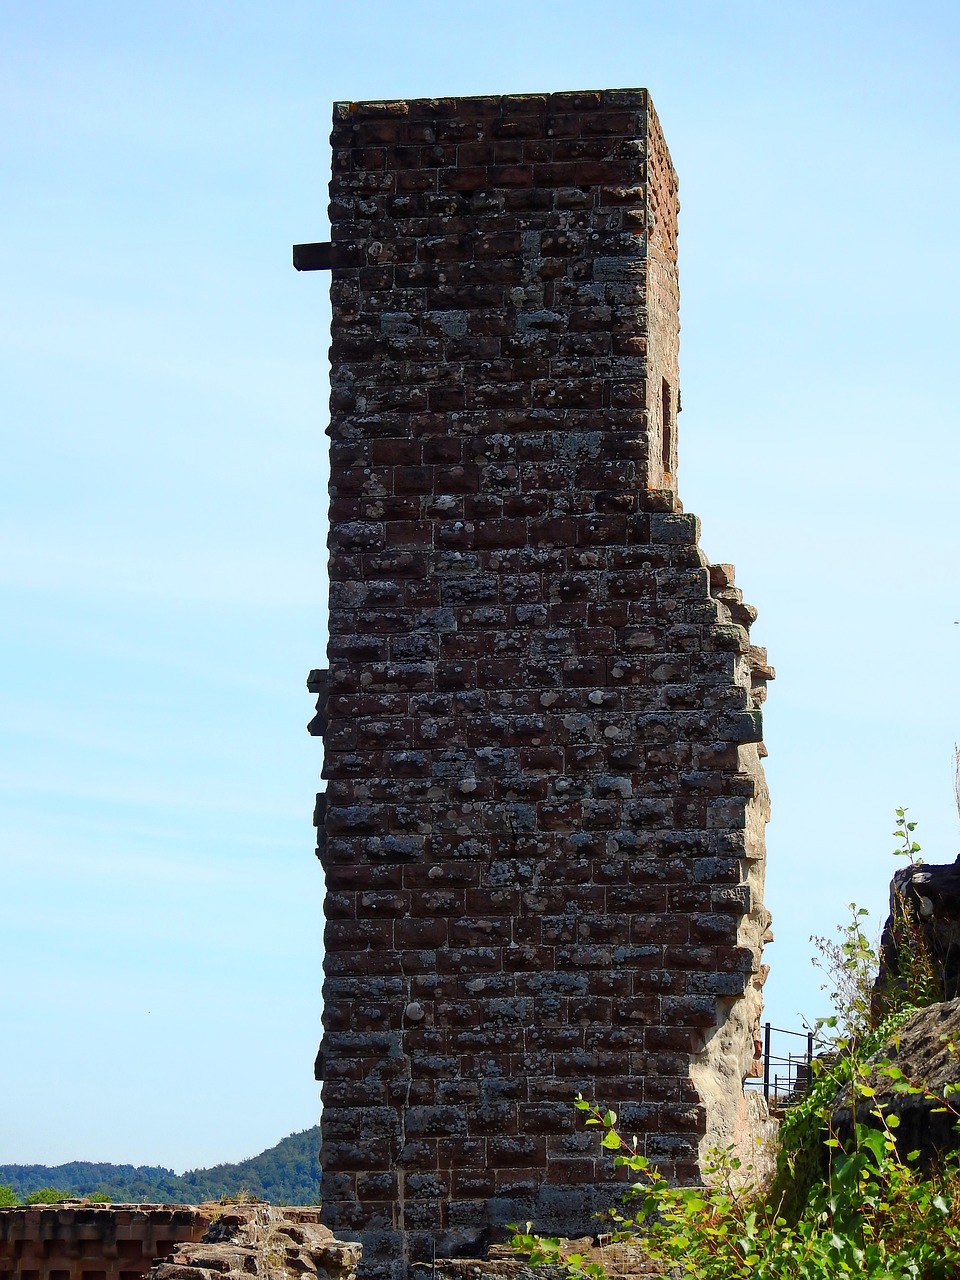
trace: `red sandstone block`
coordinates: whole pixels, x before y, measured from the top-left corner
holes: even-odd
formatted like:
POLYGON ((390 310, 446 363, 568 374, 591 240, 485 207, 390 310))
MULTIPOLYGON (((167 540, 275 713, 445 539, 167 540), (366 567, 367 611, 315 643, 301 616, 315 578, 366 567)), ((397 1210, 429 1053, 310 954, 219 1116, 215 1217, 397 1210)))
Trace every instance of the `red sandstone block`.
POLYGON ((443 661, 436 665, 435 686, 438 690, 448 690, 472 688, 476 686, 476 664, 471 661, 443 661))
POLYGON ((447 944, 448 930, 447 921, 442 918, 429 918, 423 919, 408 919, 398 920, 394 927, 394 945, 399 949, 415 949, 441 947, 447 944))
POLYGON ((473 238, 467 235, 446 235, 421 239, 418 246, 418 260, 422 262, 434 262, 449 263, 460 262, 473 257, 473 238))
POLYGON ((370 447, 370 460, 374 465, 401 466, 418 466, 421 461, 421 446, 419 442, 413 440, 384 439, 372 441, 370 447))
POLYGON ((564 687, 600 686, 606 683, 606 660, 601 656, 583 656, 564 660, 562 667, 562 677, 564 687))
POLYGON ((450 145, 434 144, 423 146, 420 150, 420 164, 424 169, 449 167, 457 164, 457 147, 450 145))
POLYGON ((554 159, 561 161, 588 160, 600 161, 614 154, 619 141, 612 138, 594 137, 587 139, 570 138, 556 141, 554 145, 554 159))
POLYGON ((438 494, 460 494, 475 493, 479 487, 480 479, 480 470, 475 464, 454 464, 452 465, 437 465, 434 469, 434 491, 438 494))
POLYGON ((665 885, 657 883, 641 883, 624 885, 610 885, 605 891, 606 908, 611 911, 628 911, 634 913, 646 914, 665 912, 667 889, 665 885))
POLYGON ((558 113, 552 117, 555 121, 561 113, 578 113, 570 117, 579 120, 579 113, 598 110, 603 103, 604 91, 567 91, 549 94, 549 105, 551 113, 558 113))
POLYGON ((572 162, 561 161, 557 162, 535 163, 532 167, 532 178, 531 185, 541 189, 546 189, 578 185, 577 174, 577 166, 572 162))
POLYGON ((547 509, 547 500, 541 495, 519 494, 505 496, 503 502, 503 514, 507 519, 526 518, 531 517, 535 518, 542 517, 547 509))
POLYGON ((503 966, 502 948, 496 946, 463 947, 457 950, 441 950, 437 956, 438 971, 442 973, 469 974, 480 972, 499 972, 503 966))
POLYGON ((519 914, 520 890, 509 888, 468 889, 466 896, 466 909, 471 915, 478 916, 497 915, 511 917, 519 914))
POLYGON ((441 190, 472 192, 486 189, 492 184, 488 180, 488 169, 484 166, 466 166, 440 171, 439 176, 441 190))
MULTIPOLYGON (((436 917, 456 917, 462 915, 465 909, 465 890, 456 888, 443 888, 430 891, 411 891, 409 895, 409 907, 408 914, 425 918, 436 917)), ((452 998, 457 992, 457 985, 455 980, 451 978, 442 979, 434 975, 423 975, 415 985, 424 994, 439 997, 445 993, 452 998)))
POLYGON ((384 145, 391 147, 407 140, 406 135, 407 126, 403 117, 367 119, 358 122, 358 126, 352 134, 362 146, 384 145))
POLYGON ((575 639, 576 647, 578 655, 588 655, 599 656, 613 653, 615 646, 615 638, 613 629, 609 627, 587 627, 578 630, 575 639))
POLYGON ((480 168, 492 164, 495 158, 495 146, 492 140, 484 140, 486 141, 462 142, 458 149, 458 164, 461 169, 480 168))
POLYGON ((434 413, 439 412, 447 413, 463 409, 465 405, 465 395, 463 387, 449 386, 431 388, 428 395, 429 410, 434 413))
MULTIPOLYGON (((554 141, 534 140, 524 142, 522 148, 522 160, 526 163, 540 164, 549 162, 553 159, 554 147, 554 141)), ((503 160, 498 146, 497 157, 498 164, 503 160)))
MULTIPOLYGON (((569 546, 575 544, 577 531, 577 522, 575 518, 562 517, 551 517, 530 521, 529 532, 530 544, 534 546, 569 546)), ((527 474, 533 479, 540 479, 532 471, 527 474)), ((559 483, 563 488, 566 477, 562 477, 559 483)), ((524 482, 524 488, 535 487, 524 482)))
POLYGON ((513 214, 526 214, 553 209, 553 193, 549 188, 539 187, 521 187, 508 189, 504 194, 504 203, 513 214))
MULTIPOLYGON (((595 161, 586 160, 575 162, 575 176, 573 180, 575 185, 591 185, 601 187, 606 191, 618 184, 625 185, 638 181, 638 162, 632 159, 610 159, 595 161)), ((638 203, 634 197, 624 203, 638 203)))
POLYGON ((486 171, 486 186, 492 186, 502 188, 528 188, 535 186, 534 173, 534 165, 516 164, 501 165, 495 164, 488 167, 486 171))
POLYGON ((483 127, 475 123, 454 119, 437 119, 432 122, 432 127, 437 140, 458 143, 463 143, 483 137, 483 127))
POLYGON ((527 523, 522 519, 504 520, 477 521, 475 532, 475 545, 479 547, 493 547, 500 548, 525 546, 527 541, 527 523))
POLYGON ((631 941, 636 944, 655 943, 659 945, 686 944, 690 937, 691 929, 690 916, 672 916, 662 917, 652 915, 639 915, 632 917, 631 932, 631 941))
POLYGON ((473 1199, 478 1198, 485 1199, 493 1194, 495 1187, 495 1175, 493 1171, 481 1166, 457 1170, 453 1175, 453 1194, 458 1199, 473 1199))
POLYGON ((415 168, 401 169, 395 176, 395 186, 397 191, 403 193, 437 191, 437 173, 446 171, 428 171, 415 168))
POLYGON ((394 491, 398 494, 406 494, 427 493, 432 491, 434 478, 433 467, 421 465, 398 465, 393 468, 393 483, 394 491))
POLYGON ((487 1157, 488 1165, 498 1171, 507 1168, 526 1168, 539 1181, 542 1177, 542 1171, 547 1156, 544 1138, 530 1135, 517 1136, 492 1137, 487 1140, 487 1157))
POLYGON ((582 820, 583 812, 581 802, 574 800, 556 800, 544 802, 538 806, 538 824, 543 831, 572 831, 578 829, 582 820))
POLYGON ((572 209, 581 210, 592 209, 596 201, 596 192, 588 187, 581 188, 577 187, 558 187, 553 198, 557 210, 565 210, 572 209))
POLYGON ((367 516, 367 504, 361 495, 340 495, 333 493, 330 498, 329 509, 329 518, 331 522, 352 521, 367 516))
POLYGON ((609 405, 614 408, 641 408, 645 407, 647 394, 645 381, 611 381, 609 388, 609 405))
MULTIPOLYGON (((442 653, 444 660, 454 661, 462 659, 482 658, 488 651, 487 637, 480 632, 463 632, 448 633, 442 637, 442 653)), ((469 619, 463 619, 463 625, 469 625, 469 619)), ((480 702, 485 702, 481 694, 480 702)))
POLYGON ((414 497, 405 496, 399 497, 387 496, 364 499, 361 513, 364 519, 388 520, 411 519, 416 518, 419 514, 419 501, 414 497))
POLYGON ((521 763, 524 770, 533 770, 548 773, 561 772, 563 767, 563 753, 560 749, 552 747, 525 747, 521 753, 521 763))
POLYGON ((325 945, 329 951, 347 952, 352 951, 362 952, 372 948, 381 951, 389 950, 393 945, 393 922, 389 920, 379 920, 368 919, 359 921, 341 920, 327 920, 324 931, 325 945))
POLYGON ((488 163, 492 166, 497 165, 501 166, 521 164, 525 158, 526 146, 521 138, 501 140, 496 142, 493 159, 488 163))
MULTIPOLYGON (((579 546, 594 546, 617 545, 625 543, 627 536, 627 521, 625 516, 612 514, 579 517, 577 529, 577 541, 579 546)), ((620 472, 614 473, 619 476, 620 472)))
POLYGON ((603 381, 577 378, 575 379, 555 379, 534 383, 533 392, 536 402, 551 407, 561 407, 599 409, 604 405, 604 386, 603 381))
POLYGON ((537 114, 511 115, 505 116, 492 124, 490 131, 492 137, 499 139, 542 139, 544 135, 545 123, 539 112, 537 114))
MULTIPOLYGON (((588 605, 587 624, 592 627, 611 627, 619 630, 626 625, 628 615, 626 603, 619 601, 604 601, 596 604, 592 603, 588 605)), ((614 642, 618 648, 622 645, 621 636, 616 635, 614 642)))
POLYGON ((462 462, 465 445, 463 440, 451 435, 426 437, 423 441, 422 446, 424 462, 435 463, 458 464, 462 462))
MULTIPOLYGON (((486 493, 480 493, 466 497, 464 505, 464 515, 469 519, 492 518, 501 518, 503 514, 503 498, 497 495, 486 493)), ((481 482, 486 480, 486 467, 481 472, 481 482)))
POLYGON ((600 111, 585 113, 581 119, 581 127, 583 135, 611 135, 631 139, 639 138, 643 131, 641 123, 636 111, 613 112, 608 108, 600 111))
POLYGON ((428 546, 432 545, 433 525, 428 521, 406 520, 391 520, 386 523, 386 545, 392 547, 411 547, 428 546))
POLYGON ((646 336, 632 335, 628 332, 616 332, 611 335, 612 339, 612 353, 617 356, 622 356, 645 359, 647 355, 648 343, 646 336))

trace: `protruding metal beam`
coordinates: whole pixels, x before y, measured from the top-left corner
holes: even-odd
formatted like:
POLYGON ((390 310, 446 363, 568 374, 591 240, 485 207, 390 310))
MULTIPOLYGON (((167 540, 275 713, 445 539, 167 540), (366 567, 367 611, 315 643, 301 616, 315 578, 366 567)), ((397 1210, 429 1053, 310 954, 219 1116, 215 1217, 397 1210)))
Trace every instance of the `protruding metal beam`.
POLYGON ((296 270, 301 271, 330 270, 332 265, 331 256, 331 242, 318 242, 314 243, 296 244, 292 246, 293 265, 296 270))

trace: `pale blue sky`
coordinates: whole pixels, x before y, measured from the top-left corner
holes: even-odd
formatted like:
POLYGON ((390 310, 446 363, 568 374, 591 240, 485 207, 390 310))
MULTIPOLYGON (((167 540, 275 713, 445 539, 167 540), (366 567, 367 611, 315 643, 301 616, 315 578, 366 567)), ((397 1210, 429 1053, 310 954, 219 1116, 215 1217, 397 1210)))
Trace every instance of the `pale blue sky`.
POLYGON ((456 5, 414 0, 345 4, 193 0, 0 0, 0 341, 2 664, 0 831, 3 977, 0 1002, 0 1163, 92 1158, 191 1167, 249 1155, 318 1119, 312 1060, 318 1038, 322 882, 309 825, 321 754, 303 729, 313 709, 303 679, 323 659, 327 278, 293 273, 290 243, 324 237, 330 108, 335 99, 648 86, 681 176, 682 369, 680 496, 703 520, 703 545, 713 560, 732 561, 778 673, 765 710, 772 800, 767 898, 775 917, 767 1012, 784 1027, 824 1011, 807 935, 828 932, 854 898, 880 916, 889 875, 893 807, 909 804, 927 860, 952 861, 960 843, 952 793, 952 742, 960 738, 957 411, 960 10, 953 4, 610 0, 602 6, 535 0, 456 5))

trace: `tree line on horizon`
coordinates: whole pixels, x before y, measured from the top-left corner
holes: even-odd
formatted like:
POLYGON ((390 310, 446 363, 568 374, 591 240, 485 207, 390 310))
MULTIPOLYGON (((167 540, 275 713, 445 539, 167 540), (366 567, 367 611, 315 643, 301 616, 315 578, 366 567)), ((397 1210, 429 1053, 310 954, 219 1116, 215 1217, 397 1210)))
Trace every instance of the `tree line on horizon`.
POLYGON ((180 1175, 165 1167, 78 1161, 54 1166, 8 1164, 0 1165, 0 1193, 8 1187, 0 1202, 21 1203, 43 1191, 62 1193, 61 1198, 101 1198, 109 1202, 189 1204, 242 1195, 276 1204, 311 1205, 320 1201, 319 1126, 283 1138, 278 1144, 249 1159, 186 1172, 180 1175))

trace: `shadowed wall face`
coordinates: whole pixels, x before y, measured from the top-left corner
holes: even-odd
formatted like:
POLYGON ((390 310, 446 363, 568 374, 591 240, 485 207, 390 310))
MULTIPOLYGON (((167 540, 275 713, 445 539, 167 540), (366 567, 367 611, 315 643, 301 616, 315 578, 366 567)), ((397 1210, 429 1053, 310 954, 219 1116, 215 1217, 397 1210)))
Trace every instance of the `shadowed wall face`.
POLYGON ((334 117, 331 198, 333 280, 329 673, 315 673, 328 789, 317 810, 326 883, 322 1151, 325 1219, 336 1231, 361 1235, 367 1274, 402 1277, 413 1259, 478 1250, 512 1220, 577 1236, 615 1192, 592 1133, 575 1132, 571 1102, 577 1090, 619 1109, 625 1127, 674 1178, 695 1179, 704 1139, 732 1138, 752 1052, 767 915, 760 902, 766 794, 759 763, 760 701, 770 669, 746 633, 755 612, 742 603, 729 566, 709 566, 698 546, 698 522, 676 502, 678 304, 675 176, 647 93, 628 91, 337 105, 334 117))

